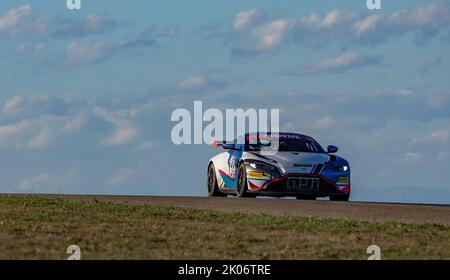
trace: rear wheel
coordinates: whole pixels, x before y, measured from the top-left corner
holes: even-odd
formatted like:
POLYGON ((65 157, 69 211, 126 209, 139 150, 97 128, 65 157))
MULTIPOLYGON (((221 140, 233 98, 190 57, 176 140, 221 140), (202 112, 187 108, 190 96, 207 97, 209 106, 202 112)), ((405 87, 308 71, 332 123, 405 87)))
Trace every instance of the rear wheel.
POLYGON ((343 195, 332 195, 329 197, 331 201, 348 201, 349 199, 350 194, 349 196, 349 194, 345 194, 343 195))
POLYGON ((316 196, 312 195, 300 195, 295 198, 298 200, 316 200, 316 196))
POLYGON ((225 197, 226 195, 219 190, 217 180, 214 164, 211 163, 208 168, 208 176, 207 183, 208 193, 210 197, 225 197))

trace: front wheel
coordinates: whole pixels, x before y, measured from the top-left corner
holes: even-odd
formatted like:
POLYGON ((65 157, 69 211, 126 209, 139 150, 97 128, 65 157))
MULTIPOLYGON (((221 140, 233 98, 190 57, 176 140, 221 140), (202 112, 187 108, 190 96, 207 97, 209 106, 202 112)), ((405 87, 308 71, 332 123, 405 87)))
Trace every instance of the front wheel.
POLYGON ((330 198, 331 201, 349 201, 349 199, 350 195, 348 194, 345 194, 341 195, 331 195, 330 198))
POLYGON ((208 193, 210 197, 225 197, 226 195, 219 190, 217 180, 214 164, 211 163, 208 168, 208 176, 207 183, 208 193))
POLYGON ((239 197, 255 197, 255 195, 252 195, 248 193, 247 178, 246 173, 246 169, 244 164, 240 164, 238 170, 238 178, 236 195, 239 197))

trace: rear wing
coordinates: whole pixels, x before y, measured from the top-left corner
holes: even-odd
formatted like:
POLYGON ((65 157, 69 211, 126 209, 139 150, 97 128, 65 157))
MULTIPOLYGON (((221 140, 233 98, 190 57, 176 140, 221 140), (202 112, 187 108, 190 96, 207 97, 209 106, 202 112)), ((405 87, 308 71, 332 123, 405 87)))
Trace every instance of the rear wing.
POLYGON ((216 148, 221 147, 223 147, 225 149, 235 149, 235 145, 234 141, 232 142, 220 141, 216 140, 213 142, 214 148, 218 149, 216 148))
POLYGON ((223 147, 224 144, 227 144, 226 141, 222 141, 214 140, 213 142, 214 148, 223 147))

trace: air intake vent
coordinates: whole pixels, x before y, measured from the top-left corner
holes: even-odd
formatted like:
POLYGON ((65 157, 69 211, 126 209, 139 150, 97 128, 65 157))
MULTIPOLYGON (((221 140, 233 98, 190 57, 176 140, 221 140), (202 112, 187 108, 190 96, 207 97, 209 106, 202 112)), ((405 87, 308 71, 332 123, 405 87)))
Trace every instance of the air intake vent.
POLYGON ((324 164, 317 164, 315 168, 314 169, 313 173, 319 174, 322 170, 324 166, 324 164))

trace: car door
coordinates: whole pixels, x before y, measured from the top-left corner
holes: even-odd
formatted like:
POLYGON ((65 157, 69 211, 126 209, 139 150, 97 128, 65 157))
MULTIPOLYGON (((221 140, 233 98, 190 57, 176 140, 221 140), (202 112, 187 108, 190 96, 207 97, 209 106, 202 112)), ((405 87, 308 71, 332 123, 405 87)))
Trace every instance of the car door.
POLYGON ((228 153, 227 166, 229 179, 230 179, 227 184, 226 184, 228 188, 237 188, 237 176, 239 163, 242 156, 242 152, 241 145, 236 145, 235 143, 235 149, 231 149, 226 152, 228 153))

